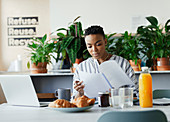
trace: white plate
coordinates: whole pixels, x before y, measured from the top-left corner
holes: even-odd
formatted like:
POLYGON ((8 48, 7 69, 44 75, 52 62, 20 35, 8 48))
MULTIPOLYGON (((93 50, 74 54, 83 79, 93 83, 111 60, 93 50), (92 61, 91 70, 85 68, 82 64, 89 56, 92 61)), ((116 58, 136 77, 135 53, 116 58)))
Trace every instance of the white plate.
POLYGON ((78 108, 53 108, 49 107, 46 109, 49 109, 63 112, 79 112, 87 110, 93 107, 95 105, 92 105, 90 106, 78 108))
POLYGON ((158 105, 170 105, 170 99, 168 98, 156 98, 158 99, 153 99, 153 104, 158 105))

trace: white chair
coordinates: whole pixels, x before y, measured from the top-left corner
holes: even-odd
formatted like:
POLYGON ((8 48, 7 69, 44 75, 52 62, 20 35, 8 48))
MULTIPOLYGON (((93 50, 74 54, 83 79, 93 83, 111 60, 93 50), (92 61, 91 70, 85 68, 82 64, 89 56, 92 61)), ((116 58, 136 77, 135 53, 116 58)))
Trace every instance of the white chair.
POLYGON ((154 90, 153 93, 153 97, 154 99, 159 98, 170 98, 170 89, 157 89, 159 90, 154 90))

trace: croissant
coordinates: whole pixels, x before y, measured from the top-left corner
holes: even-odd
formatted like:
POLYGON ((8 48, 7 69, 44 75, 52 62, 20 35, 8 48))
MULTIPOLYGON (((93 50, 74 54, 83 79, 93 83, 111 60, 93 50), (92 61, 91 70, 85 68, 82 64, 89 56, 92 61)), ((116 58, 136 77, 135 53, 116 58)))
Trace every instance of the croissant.
POLYGON ((55 101, 50 103, 48 106, 48 107, 57 108, 70 108, 77 107, 77 106, 73 104, 66 100, 62 99, 59 99, 55 100, 55 101))
POLYGON ((69 101, 62 99, 58 99, 52 102, 48 105, 48 107, 57 108, 66 108, 81 107, 85 107, 91 105, 95 103, 95 99, 91 99, 84 95, 81 97, 75 98, 72 102, 71 104, 69 101))
POLYGON ((95 103, 95 99, 91 99, 84 95, 81 97, 76 98, 71 102, 74 104, 78 107, 85 107, 91 105, 95 103))

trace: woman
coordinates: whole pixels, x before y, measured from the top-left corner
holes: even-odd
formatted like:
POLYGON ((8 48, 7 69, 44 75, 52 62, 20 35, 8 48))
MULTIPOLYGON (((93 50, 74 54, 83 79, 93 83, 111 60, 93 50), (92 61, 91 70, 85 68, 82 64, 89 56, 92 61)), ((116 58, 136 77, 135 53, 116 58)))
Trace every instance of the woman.
POLYGON ((84 90, 85 84, 84 86, 83 81, 80 81, 79 75, 79 71, 81 71, 91 73, 99 73, 99 65, 105 61, 110 60, 115 60, 122 69, 127 75, 134 83, 136 85, 132 86, 134 87, 134 92, 137 93, 138 91, 138 83, 135 77, 134 71, 133 70, 131 66, 127 60, 119 56, 114 55, 110 54, 106 51, 105 46, 107 43, 104 32, 102 27, 98 26, 91 26, 85 30, 85 40, 86 46, 88 51, 92 57, 89 58, 78 65, 74 74, 73 81, 73 96, 76 97, 76 98, 81 96, 84 95, 84 90))

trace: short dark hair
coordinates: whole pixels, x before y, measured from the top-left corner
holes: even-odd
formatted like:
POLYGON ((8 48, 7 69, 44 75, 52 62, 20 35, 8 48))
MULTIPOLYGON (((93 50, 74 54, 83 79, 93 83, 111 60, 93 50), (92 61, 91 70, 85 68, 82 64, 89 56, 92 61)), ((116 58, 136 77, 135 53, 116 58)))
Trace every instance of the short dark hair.
POLYGON ((92 34, 101 34, 104 38, 105 40, 105 35, 102 27, 97 25, 93 25, 95 26, 87 27, 89 28, 85 29, 85 36, 92 34))

